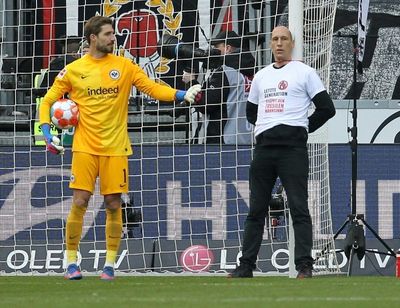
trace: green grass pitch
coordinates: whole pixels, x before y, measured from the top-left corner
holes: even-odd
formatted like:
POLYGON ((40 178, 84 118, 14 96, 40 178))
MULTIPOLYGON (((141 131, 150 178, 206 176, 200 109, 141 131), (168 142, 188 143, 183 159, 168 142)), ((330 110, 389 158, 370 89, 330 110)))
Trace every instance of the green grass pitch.
POLYGON ((96 277, 86 277, 79 281, 65 281, 61 276, 43 277, 2 276, 0 280, 0 307, 109 307, 113 308, 124 307, 241 307, 249 308, 256 307, 298 307, 302 308, 315 307, 379 307, 400 307, 400 279, 393 277, 353 277, 339 276, 333 277, 316 277, 306 280, 298 280, 285 277, 256 277, 252 279, 229 279, 219 276, 186 276, 182 277, 146 276, 122 276, 111 282, 100 280, 96 277))

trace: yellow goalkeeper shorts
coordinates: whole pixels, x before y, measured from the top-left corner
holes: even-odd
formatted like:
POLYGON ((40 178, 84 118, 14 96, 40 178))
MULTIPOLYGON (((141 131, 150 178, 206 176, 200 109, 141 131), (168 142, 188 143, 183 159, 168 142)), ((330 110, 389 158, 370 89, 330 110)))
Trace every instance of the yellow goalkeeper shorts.
POLYGON ((73 152, 71 176, 69 188, 74 189, 78 189, 88 191, 93 194, 95 188, 96 178, 99 177, 100 181, 100 191, 101 195, 105 195, 119 193, 127 193, 129 188, 128 157, 126 156, 101 156, 80 152, 73 152))

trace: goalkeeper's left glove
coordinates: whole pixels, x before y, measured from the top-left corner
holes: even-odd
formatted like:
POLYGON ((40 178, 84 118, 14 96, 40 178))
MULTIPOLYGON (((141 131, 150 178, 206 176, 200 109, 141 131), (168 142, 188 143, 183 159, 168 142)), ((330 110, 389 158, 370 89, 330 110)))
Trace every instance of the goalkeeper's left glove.
POLYGON ((56 136, 52 135, 50 132, 50 125, 46 123, 45 123, 41 125, 41 129, 45 138, 46 145, 48 151, 54 154, 60 154, 60 155, 64 154, 64 147, 60 145, 60 139, 56 136))
POLYGON ((176 98, 178 101, 182 101, 184 100, 190 103, 190 104, 197 103, 201 98, 201 85, 197 84, 192 86, 186 91, 184 91, 178 90, 176 93, 176 98))

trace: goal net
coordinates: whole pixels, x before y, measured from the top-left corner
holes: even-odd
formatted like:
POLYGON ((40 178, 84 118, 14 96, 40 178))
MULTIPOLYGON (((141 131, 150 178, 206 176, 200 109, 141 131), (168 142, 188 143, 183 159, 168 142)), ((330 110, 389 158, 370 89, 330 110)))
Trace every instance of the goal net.
MULTIPOLYGON (((232 71, 223 59, 224 72, 231 72, 229 83, 221 89, 232 95, 228 101, 245 104, 245 93, 249 88, 252 73, 245 72, 244 59, 255 59, 252 68, 261 69, 272 61, 269 39, 274 25, 288 25, 290 13, 303 17, 304 37, 303 49, 304 62, 315 68, 328 89, 331 45, 336 0, 304 0, 303 10, 290 12, 287 0, 264 1, 236 0, 197 1, 181 0, 112 1, 94 0, 63 0, 57 1, 0 1, 0 127, 0 274, 61 274, 65 268, 65 223, 71 204, 72 191, 68 188, 71 165, 73 131, 52 131, 58 134, 67 150, 64 156, 53 155, 46 152, 37 119, 37 109, 44 94, 65 62, 83 55, 83 26, 85 21, 97 14, 113 18, 116 38, 115 53, 129 58, 140 65, 151 78, 179 89, 185 89, 189 80, 208 86, 207 82, 215 60, 207 52, 210 40, 223 30, 233 30, 240 36, 238 69, 232 71), (177 44, 190 46, 191 52, 173 54, 177 44), (57 60, 62 62, 61 68, 56 68, 57 60)), ((234 129, 225 133, 225 144, 207 142, 207 126, 214 121, 197 109, 177 103, 156 101, 133 88, 129 102, 128 130, 135 153, 129 158, 130 179, 129 194, 123 196, 124 229, 116 269, 121 273, 225 273, 235 268, 241 253, 243 230, 249 204, 248 170, 252 155, 252 133, 240 131, 245 116, 227 106, 224 121, 234 129)), ((308 147, 310 156, 309 207, 313 222, 315 269, 316 274, 338 273, 338 268, 334 245, 330 207, 327 133, 325 126, 310 136, 308 147)), ((286 197, 278 182, 273 194, 255 274, 287 275, 289 271, 289 251, 294 240, 289 236, 288 213, 286 197)), ((105 208, 97 185, 86 214, 79 254, 79 262, 83 272, 94 273, 102 269, 105 259, 105 208)))

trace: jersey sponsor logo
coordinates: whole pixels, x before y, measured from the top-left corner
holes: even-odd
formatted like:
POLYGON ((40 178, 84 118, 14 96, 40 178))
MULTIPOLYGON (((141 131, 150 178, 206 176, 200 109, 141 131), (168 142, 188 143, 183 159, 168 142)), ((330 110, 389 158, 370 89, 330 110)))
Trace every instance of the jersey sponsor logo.
POLYGON ((109 75, 111 79, 115 80, 119 79, 120 75, 120 72, 117 70, 114 69, 110 71, 109 74, 109 75))
POLYGON ((58 73, 57 78, 62 79, 65 75, 67 72, 66 68, 63 69, 58 73))
POLYGON ((87 90, 88 96, 99 95, 117 94, 119 93, 119 86, 115 86, 117 87, 112 87, 106 88, 100 87, 95 89, 89 88, 87 90))
POLYGON ((278 88, 281 90, 285 90, 288 86, 288 82, 285 80, 283 80, 278 83, 278 88))

